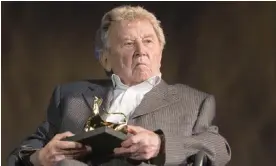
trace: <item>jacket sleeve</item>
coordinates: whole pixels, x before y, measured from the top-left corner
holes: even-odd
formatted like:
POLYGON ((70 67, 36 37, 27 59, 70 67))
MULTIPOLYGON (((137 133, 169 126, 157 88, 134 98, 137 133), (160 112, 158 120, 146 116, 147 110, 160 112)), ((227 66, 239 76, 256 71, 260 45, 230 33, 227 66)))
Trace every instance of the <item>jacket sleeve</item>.
POLYGON ((13 166, 32 165, 30 162, 29 158, 31 154, 37 150, 38 150, 45 146, 54 136, 57 132, 60 126, 61 116, 61 108, 60 99, 61 97, 60 86, 58 86, 54 89, 47 111, 47 117, 45 121, 37 128, 35 132, 23 140, 19 146, 12 151, 8 157, 8 161, 7 161, 9 166, 13 166))
POLYGON ((161 141, 165 150, 156 157, 151 164, 158 165, 175 165, 190 164, 189 159, 198 152, 202 151, 206 154, 208 159, 212 166, 221 166, 225 165, 230 161, 231 157, 231 150, 229 145, 224 137, 219 134, 217 126, 212 125, 212 122, 215 115, 215 100, 213 96, 209 96, 203 101, 199 110, 197 119, 193 127, 193 133, 191 136, 181 137, 164 132, 164 141, 161 141))
POLYGON ((219 166, 226 165, 230 160, 231 156, 231 152, 230 147, 225 138, 220 135, 218 131, 218 127, 211 124, 215 115, 215 101, 214 97, 210 95, 203 102, 198 113, 198 117, 195 123, 193 128, 193 132, 192 136, 186 137, 176 137, 165 133, 165 141, 166 163, 181 163, 186 162, 187 158, 195 154, 200 150, 205 152, 211 162, 215 166, 219 166))

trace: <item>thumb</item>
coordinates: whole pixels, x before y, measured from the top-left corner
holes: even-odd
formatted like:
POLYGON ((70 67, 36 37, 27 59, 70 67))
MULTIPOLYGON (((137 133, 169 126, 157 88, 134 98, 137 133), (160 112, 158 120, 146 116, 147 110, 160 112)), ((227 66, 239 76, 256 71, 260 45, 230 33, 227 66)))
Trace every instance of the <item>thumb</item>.
POLYGON ((67 132, 61 133, 56 135, 55 138, 55 139, 59 140, 63 139, 67 137, 74 136, 74 134, 72 132, 68 131, 67 132))
POLYGON ((135 135, 138 133, 139 133, 145 130, 145 129, 139 126, 135 126, 129 125, 127 127, 127 131, 132 134, 135 135))

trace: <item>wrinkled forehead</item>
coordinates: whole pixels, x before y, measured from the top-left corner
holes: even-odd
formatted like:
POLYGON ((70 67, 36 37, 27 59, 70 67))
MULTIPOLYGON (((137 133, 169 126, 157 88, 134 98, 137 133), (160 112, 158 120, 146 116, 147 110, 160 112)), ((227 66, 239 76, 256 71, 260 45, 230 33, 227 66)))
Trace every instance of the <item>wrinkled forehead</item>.
POLYGON ((113 22, 110 27, 109 31, 109 35, 111 40, 115 40, 132 39, 143 37, 152 36, 156 36, 156 34, 152 25, 149 20, 145 19, 138 19, 134 20, 125 20, 113 22))

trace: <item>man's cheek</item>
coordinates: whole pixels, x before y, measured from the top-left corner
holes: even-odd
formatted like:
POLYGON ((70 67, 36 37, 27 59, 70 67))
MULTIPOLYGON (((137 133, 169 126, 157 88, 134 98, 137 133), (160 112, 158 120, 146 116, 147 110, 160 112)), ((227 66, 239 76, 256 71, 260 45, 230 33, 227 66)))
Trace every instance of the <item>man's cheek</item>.
POLYGON ((130 58, 125 57, 125 58, 122 59, 122 62, 126 68, 132 68, 135 67, 131 65, 133 65, 132 59, 130 58))

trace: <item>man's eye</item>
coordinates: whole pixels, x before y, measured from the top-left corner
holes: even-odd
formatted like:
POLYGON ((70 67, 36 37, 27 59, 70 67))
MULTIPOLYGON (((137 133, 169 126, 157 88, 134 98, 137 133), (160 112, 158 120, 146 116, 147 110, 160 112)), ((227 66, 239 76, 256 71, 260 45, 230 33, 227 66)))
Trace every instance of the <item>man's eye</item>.
POLYGON ((132 46, 133 44, 133 42, 127 42, 123 44, 127 46, 132 46))
POLYGON ((146 38, 145 43, 152 43, 152 40, 151 39, 147 39, 146 38))

